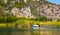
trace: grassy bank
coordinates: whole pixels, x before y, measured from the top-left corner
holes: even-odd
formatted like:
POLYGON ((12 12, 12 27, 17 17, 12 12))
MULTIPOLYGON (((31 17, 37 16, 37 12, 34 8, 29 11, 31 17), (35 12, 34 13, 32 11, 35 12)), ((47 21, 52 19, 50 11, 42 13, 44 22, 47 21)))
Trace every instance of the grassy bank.
POLYGON ((60 27, 60 21, 41 21, 29 20, 23 19, 25 20, 17 20, 16 22, 10 23, 0 23, 0 27, 4 27, 2 28, 7 27, 15 27, 16 24, 20 25, 18 26, 23 25, 24 26, 29 25, 38 24, 42 26, 46 26, 50 25, 48 26, 60 27))

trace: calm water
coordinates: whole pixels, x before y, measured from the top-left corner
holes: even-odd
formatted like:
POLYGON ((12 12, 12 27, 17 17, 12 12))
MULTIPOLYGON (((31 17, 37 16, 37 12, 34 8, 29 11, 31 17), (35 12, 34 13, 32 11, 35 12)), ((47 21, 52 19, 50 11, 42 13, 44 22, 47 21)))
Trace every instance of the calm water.
POLYGON ((8 28, 6 29, 0 29, 0 35, 60 35, 60 28, 40 28, 39 30, 27 29, 14 29, 8 28))

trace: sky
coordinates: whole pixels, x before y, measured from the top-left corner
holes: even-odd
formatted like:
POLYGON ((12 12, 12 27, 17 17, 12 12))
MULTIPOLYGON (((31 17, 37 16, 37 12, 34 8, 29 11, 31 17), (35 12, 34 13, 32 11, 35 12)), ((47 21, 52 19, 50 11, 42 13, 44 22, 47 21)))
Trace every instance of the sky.
POLYGON ((46 0, 52 3, 59 4, 60 4, 60 0, 46 0))

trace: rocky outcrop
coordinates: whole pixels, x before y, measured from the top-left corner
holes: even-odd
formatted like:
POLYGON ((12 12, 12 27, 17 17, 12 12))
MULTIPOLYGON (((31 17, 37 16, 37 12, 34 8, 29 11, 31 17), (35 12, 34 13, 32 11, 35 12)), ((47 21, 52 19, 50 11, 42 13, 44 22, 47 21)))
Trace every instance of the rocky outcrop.
POLYGON ((20 17, 32 18, 34 18, 31 13, 30 7, 25 7, 21 9, 17 8, 12 8, 11 13, 12 14, 15 16, 20 17))
POLYGON ((45 4, 41 5, 41 6, 37 8, 38 13, 41 15, 43 15, 47 17, 48 18, 50 18, 55 19, 60 18, 60 6, 56 5, 48 4, 45 4))
MULTIPOLYGON (((54 20, 58 18, 60 18, 60 5, 57 5, 49 2, 45 0, 11 0, 12 3, 11 3, 13 6, 12 2, 13 3, 17 2, 20 3, 21 1, 25 3, 27 5, 22 7, 23 8, 16 8, 18 7, 15 8, 12 6, 13 8, 11 10, 11 14, 13 14, 15 16, 20 17, 33 18, 37 17, 39 14, 40 15, 46 16, 48 18, 52 18, 54 20), (33 10, 34 12, 33 11, 32 13, 32 8, 33 10), (36 13, 34 15, 33 14, 34 13, 36 13), (36 17, 35 15, 36 15, 37 15, 36 17), (37 11, 35 11, 35 10, 36 10, 37 11)), ((6 3, 8 0, 5 0, 6 3)))

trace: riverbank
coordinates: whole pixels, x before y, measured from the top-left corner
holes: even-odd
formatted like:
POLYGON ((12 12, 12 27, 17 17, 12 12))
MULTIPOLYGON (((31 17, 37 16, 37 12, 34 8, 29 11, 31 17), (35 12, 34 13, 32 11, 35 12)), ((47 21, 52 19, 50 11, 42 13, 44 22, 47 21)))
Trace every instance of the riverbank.
POLYGON ((39 21, 27 20, 21 21, 23 20, 19 20, 13 23, 0 23, 0 27, 7 28, 5 27, 16 28, 30 28, 32 24, 33 25, 36 24, 41 26, 42 27, 46 27, 44 26, 49 27, 60 27, 60 22, 58 21, 39 21))

